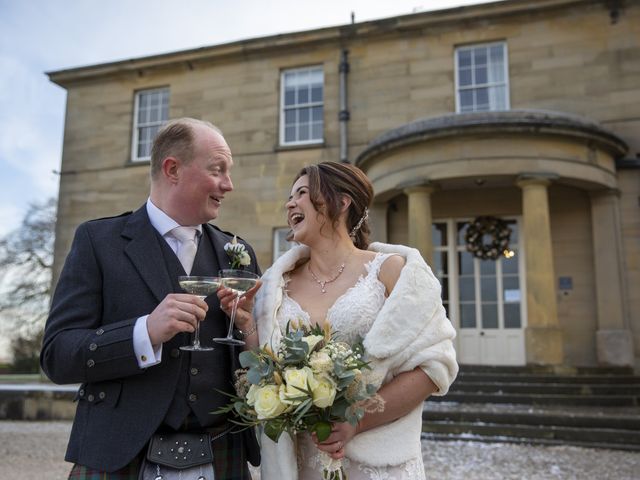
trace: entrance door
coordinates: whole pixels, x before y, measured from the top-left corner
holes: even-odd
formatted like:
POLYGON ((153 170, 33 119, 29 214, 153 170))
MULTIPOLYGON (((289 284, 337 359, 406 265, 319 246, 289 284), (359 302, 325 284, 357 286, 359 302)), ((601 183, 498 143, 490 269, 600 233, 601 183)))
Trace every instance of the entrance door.
POLYGON ((443 285, 443 299, 450 318, 458 332, 457 343, 458 362, 464 364, 509 365, 525 365, 524 336, 525 313, 524 298, 523 265, 519 242, 519 224, 517 219, 506 220, 512 231, 509 246, 513 255, 509 257, 502 256, 495 260, 483 260, 476 258, 466 250, 465 233, 470 221, 457 219, 433 223, 434 261, 434 271, 443 285))

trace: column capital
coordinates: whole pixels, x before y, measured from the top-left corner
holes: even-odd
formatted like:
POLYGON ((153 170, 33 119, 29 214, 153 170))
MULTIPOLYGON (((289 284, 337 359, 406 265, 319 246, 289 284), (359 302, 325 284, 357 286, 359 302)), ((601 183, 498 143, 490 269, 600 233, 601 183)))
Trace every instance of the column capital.
POLYGON ((415 180, 411 180, 398 184, 396 188, 403 191, 406 195, 413 193, 419 193, 421 192, 431 194, 438 188, 434 183, 427 179, 417 179, 415 180))
POLYGON ((558 174, 541 172, 539 173, 533 173, 525 172, 518 175, 516 181, 516 185, 521 188, 532 185, 537 185, 548 186, 559 178, 558 174))

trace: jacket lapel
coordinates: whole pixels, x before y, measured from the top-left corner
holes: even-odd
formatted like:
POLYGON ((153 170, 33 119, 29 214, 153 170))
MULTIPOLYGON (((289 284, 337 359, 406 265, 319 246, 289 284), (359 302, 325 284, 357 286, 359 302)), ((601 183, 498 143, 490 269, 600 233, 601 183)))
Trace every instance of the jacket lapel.
POLYGON ((203 227, 207 232, 212 241, 214 252, 216 256, 218 264, 220 270, 230 268, 230 260, 224 249, 224 245, 232 239, 209 224, 203 224, 203 227))
POLYGON ((158 302, 162 301, 166 295, 173 291, 171 280, 161 251, 157 233, 151 224, 146 211, 145 205, 133 213, 124 228, 121 235, 130 240, 125 248, 125 252, 139 273, 141 277, 150 289, 158 302))

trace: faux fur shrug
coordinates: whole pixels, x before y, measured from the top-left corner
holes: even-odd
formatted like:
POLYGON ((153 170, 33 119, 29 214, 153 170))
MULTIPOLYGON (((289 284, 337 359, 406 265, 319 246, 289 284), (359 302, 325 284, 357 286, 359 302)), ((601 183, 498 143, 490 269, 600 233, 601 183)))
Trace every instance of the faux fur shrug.
MULTIPOLYGON (((368 248, 372 251, 401 254, 407 261, 391 294, 386 300, 364 340, 364 344, 374 375, 385 383, 400 373, 421 367, 439 389, 434 395, 444 395, 455 378, 458 370, 452 341, 455 336, 455 330, 446 316, 441 300, 439 283, 417 250, 409 247, 379 243, 374 243, 368 248)), ((346 446, 346 456, 358 462, 379 466, 400 464, 421 454, 420 436, 422 424, 422 404, 406 415, 392 422, 356 435, 346 446)), ((260 343, 277 346, 282 338, 276 315, 283 297, 284 282, 283 275, 309 256, 308 247, 298 246, 284 254, 262 275, 263 285, 257 294, 254 315, 257 321, 260 343)), ((296 480, 298 476, 294 441, 284 433, 276 444, 263 434, 261 434, 262 480, 296 480)))

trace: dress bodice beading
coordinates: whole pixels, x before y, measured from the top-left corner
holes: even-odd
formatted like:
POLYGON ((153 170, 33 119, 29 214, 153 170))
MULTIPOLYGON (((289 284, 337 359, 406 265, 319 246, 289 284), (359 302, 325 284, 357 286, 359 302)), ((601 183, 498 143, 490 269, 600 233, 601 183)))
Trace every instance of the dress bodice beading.
MULTIPOLYGON (((365 338, 385 300, 385 285, 377 278, 383 262, 392 254, 377 253, 371 261, 365 264, 366 274, 362 274, 354 285, 338 298, 327 312, 327 319, 336 333, 336 337, 348 343, 353 343, 359 338, 365 338)), ((285 275, 285 290, 282 303, 277 313, 277 318, 281 331, 285 331, 287 321, 296 320, 309 324, 311 320, 309 314, 293 299, 287 295, 286 286, 289 279, 285 275)))

